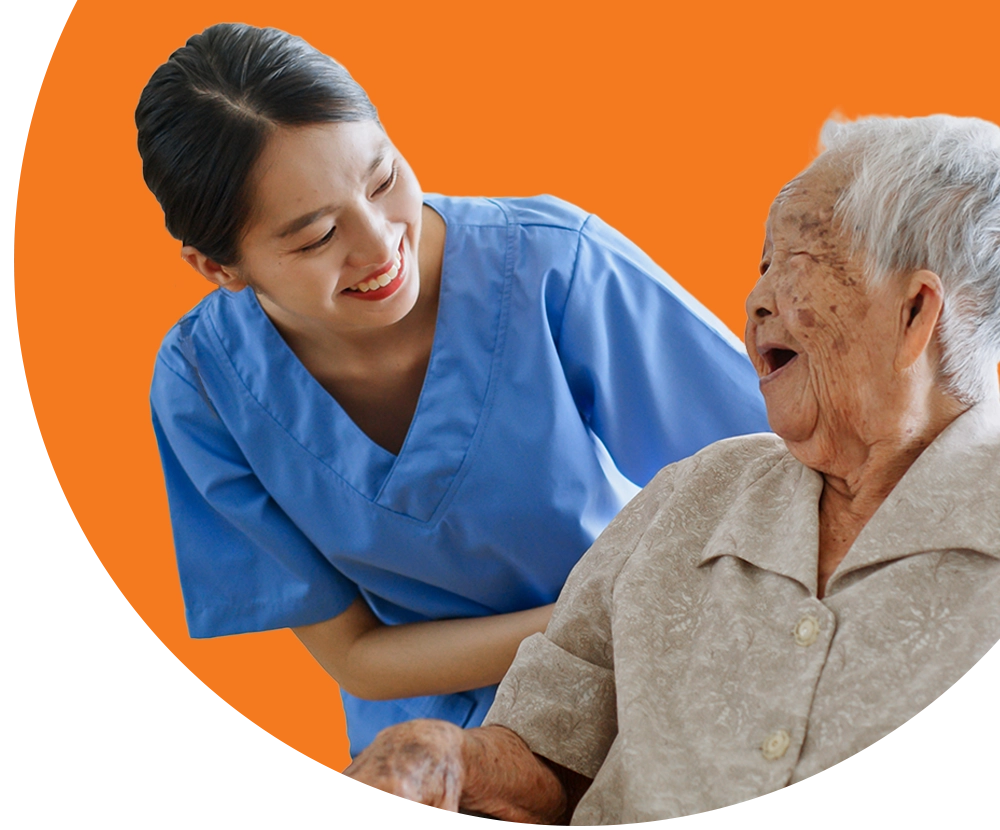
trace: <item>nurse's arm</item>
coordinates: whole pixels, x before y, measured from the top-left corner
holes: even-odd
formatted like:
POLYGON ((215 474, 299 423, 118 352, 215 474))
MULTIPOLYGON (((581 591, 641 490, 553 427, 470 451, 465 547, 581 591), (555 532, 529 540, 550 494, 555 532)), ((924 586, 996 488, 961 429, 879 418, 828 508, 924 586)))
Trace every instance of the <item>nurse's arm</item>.
POLYGON ((330 620, 291 629, 311 654, 344 690, 357 697, 374 700, 452 693, 494 684, 501 680, 512 662, 520 642, 532 634, 544 631, 551 615, 552 605, 517 612, 487 617, 455 619, 386 626, 376 618, 362 598, 358 597, 346 611, 330 620))

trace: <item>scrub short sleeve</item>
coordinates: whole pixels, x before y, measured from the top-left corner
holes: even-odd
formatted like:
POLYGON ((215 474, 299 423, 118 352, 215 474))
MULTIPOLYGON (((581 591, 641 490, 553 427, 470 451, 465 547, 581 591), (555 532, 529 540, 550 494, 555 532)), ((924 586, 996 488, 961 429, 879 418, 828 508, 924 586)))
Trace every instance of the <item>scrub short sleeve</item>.
POLYGON ((284 512, 262 485, 201 389, 192 370, 190 377, 158 358, 151 391, 153 421, 164 473, 189 634, 197 638, 304 625, 329 619, 344 611, 358 594, 357 587, 333 567, 284 512))
POLYGON ((556 605, 547 631, 523 640, 512 665, 501 684, 483 725, 502 725, 516 732, 536 754, 591 778, 597 774, 617 734, 617 711, 613 630, 615 581, 671 489, 672 468, 667 469, 620 512, 571 572, 556 605))
POLYGON ((690 455, 713 442, 736 435, 769 431, 757 376, 739 339, 638 248, 595 216, 590 216, 580 232, 580 242, 558 340, 561 361, 576 402, 585 421, 605 445, 620 471, 641 487, 663 466, 690 455))

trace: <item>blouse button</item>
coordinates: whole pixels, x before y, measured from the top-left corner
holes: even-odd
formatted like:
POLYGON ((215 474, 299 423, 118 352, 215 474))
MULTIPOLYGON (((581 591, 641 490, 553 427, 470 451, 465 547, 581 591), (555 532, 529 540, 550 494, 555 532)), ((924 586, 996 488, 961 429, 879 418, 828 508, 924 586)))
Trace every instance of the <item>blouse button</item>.
POLYGON ((769 761, 780 759, 786 752, 790 744, 790 735, 786 730, 780 729, 770 734, 765 740, 761 746, 761 751, 764 758, 769 761))
POLYGON ((793 632, 796 643, 800 646, 807 647, 815 643, 818 637, 820 629, 818 620, 813 615, 805 615, 799 620, 794 629, 793 632))

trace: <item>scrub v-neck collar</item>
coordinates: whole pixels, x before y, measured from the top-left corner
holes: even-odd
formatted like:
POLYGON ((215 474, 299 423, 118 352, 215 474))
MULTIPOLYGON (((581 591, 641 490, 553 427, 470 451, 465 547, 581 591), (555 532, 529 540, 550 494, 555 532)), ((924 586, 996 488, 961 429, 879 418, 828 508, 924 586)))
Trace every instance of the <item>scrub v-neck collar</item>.
MULTIPOLYGON (((446 228, 436 326, 430 357, 415 411, 399 454, 395 456, 370 438, 300 362, 264 312, 251 288, 236 293, 221 291, 222 301, 214 304, 213 329, 237 379, 250 398, 245 404, 274 420, 286 433, 366 500, 420 521, 431 521, 456 483, 486 410, 502 344, 506 318, 511 242, 508 226, 504 245, 484 244, 474 233, 479 226, 457 224, 434 205, 445 198, 429 196, 424 201, 444 219, 446 228), (504 280, 480 282, 478 274, 503 273, 504 280)), ((506 225, 503 212, 496 210, 501 224, 506 225)))

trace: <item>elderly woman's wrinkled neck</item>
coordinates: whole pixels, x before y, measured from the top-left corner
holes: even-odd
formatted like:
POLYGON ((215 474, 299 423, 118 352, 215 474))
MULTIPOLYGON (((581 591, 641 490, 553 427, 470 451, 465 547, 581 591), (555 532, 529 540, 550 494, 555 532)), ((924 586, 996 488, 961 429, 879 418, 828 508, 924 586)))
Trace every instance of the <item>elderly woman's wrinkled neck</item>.
POLYGON ((776 199, 769 214, 758 282, 747 300, 746 346, 759 375, 771 425, 798 460, 825 475, 827 498, 864 521, 870 516, 924 448, 964 407, 942 389, 938 369, 937 326, 942 306, 941 280, 929 270, 900 275, 875 286, 867 279, 863 258, 852 254, 849 231, 838 224, 834 205, 848 182, 842 169, 829 165, 811 168, 784 187, 776 199))

